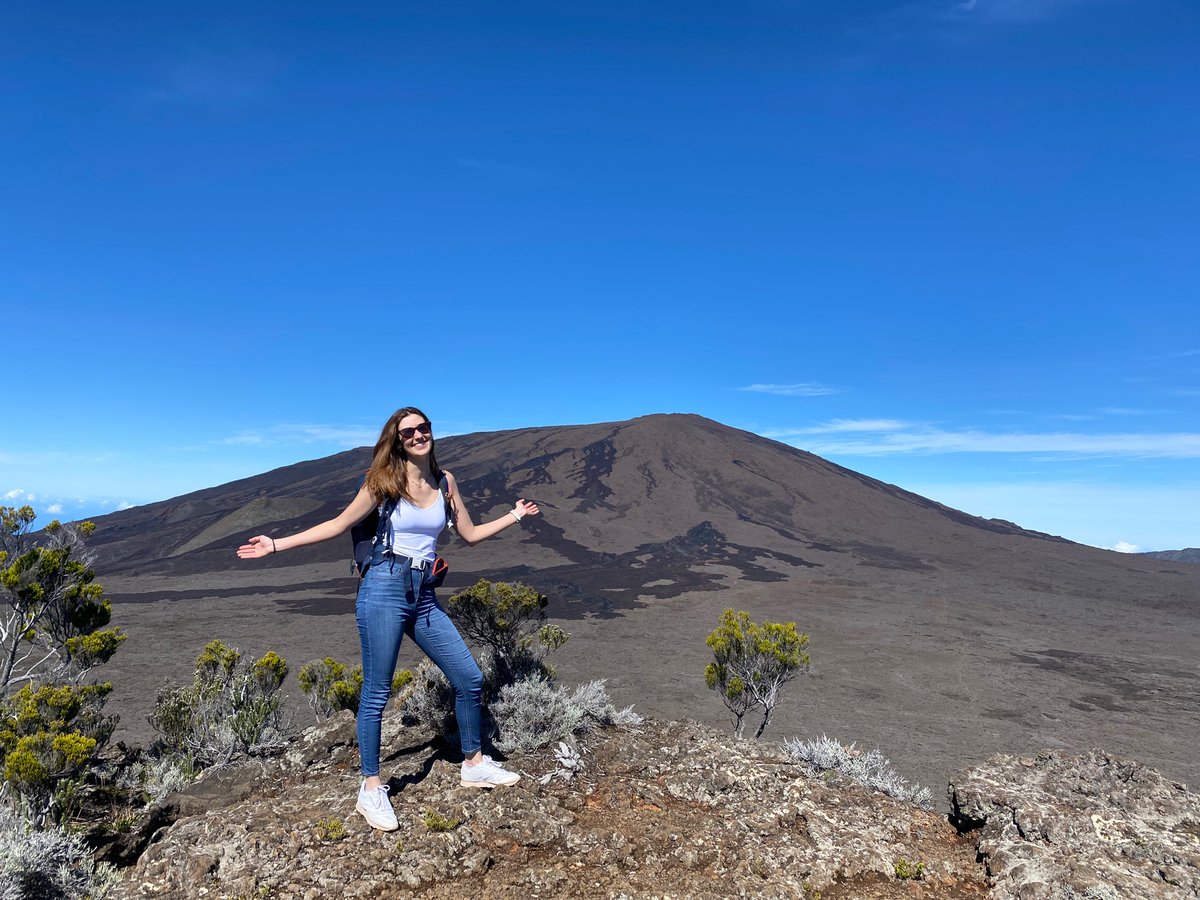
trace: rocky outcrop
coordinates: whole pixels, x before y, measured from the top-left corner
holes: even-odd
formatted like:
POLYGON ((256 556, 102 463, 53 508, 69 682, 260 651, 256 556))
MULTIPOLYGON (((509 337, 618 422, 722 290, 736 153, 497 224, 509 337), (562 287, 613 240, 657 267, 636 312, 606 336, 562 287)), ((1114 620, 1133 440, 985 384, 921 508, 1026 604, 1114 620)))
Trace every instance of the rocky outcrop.
MULTIPOLYGON (((549 750, 509 761, 525 778, 516 786, 487 793, 459 786, 458 765, 424 735, 387 722, 384 747, 397 748, 386 762, 401 830, 388 834, 371 831, 353 809, 358 780, 351 719, 309 731, 285 758, 251 767, 259 789, 246 799, 181 818, 157 838, 124 877, 122 891, 128 897, 464 897, 516 898, 545 897, 887 897, 912 895, 897 871, 920 876, 919 889, 950 897, 979 897, 986 891, 973 849, 943 818, 855 786, 807 780, 769 743, 739 742, 695 723, 647 724, 636 730, 612 730, 589 738, 581 775, 564 780, 549 750), (428 810, 457 826, 439 832, 428 810)), ((226 774, 229 783, 241 785, 246 779, 226 774)), ((195 808, 193 795, 182 806, 195 808)))
POLYGON ((802 898, 829 900, 906 897, 1122 898, 1196 896, 1200 859, 1196 797, 1144 767, 1095 753, 1080 758, 1048 753, 1032 761, 1002 755, 956 779, 951 786, 952 817, 930 813, 833 777, 807 778, 770 743, 739 741, 695 723, 655 723, 591 735, 582 756, 582 773, 568 780, 549 749, 508 762, 525 776, 518 785, 488 793, 460 787, 457 761, 425 734, 385 722, 385 762, 401 829, 374 833, 352 809, 358 784, 351 718, 310 730, 284 757, 241 766, 170 800, 180 818, 159 831, 136 865, 124 870, 121 894, 127 897, 245 897, 280 898, 369 897, 802 898))
POLYGON ((1049 751, 1032 758, 1000 754, 950 783, 951 820, 973 836, 997 897, 1036 900, 1044 898, 1200 898, 1200 797, 1143 765, 1095 750, 1081 756, 1049 751))

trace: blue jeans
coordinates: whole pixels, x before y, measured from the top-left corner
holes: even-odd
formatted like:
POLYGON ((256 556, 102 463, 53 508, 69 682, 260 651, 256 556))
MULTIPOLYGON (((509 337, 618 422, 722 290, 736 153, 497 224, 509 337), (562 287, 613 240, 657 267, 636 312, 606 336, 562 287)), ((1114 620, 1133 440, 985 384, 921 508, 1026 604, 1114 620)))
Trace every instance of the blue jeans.
POLYGON ((454 690, 462 752, 468 756, 482 749, 480 733, 482 673, 450 618, 437 602, 434 590, 428 583, 431 569, 415 570, 407 558, 386 556, 378 549, 359 587, 355 613, 362 647, 363 682, 357 720, 357 731, 363 777, 378 776, 382 714, 389 699, 398 653, 403 638, 406 633, 446 676, 454 690))

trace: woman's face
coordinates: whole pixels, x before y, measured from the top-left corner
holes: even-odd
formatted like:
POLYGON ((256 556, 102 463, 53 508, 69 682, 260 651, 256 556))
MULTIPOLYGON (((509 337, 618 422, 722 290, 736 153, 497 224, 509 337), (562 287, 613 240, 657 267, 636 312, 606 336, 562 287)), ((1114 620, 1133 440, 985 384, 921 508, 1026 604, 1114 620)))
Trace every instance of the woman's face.
POLYGON ((401 441, 405 453, 411 456, 421 456, 426 455, 430 452, 433 443, 432 432, 428 422, 421 416, 417 414, 409 414, 401 419, 397 425, 398 435, 401 441))

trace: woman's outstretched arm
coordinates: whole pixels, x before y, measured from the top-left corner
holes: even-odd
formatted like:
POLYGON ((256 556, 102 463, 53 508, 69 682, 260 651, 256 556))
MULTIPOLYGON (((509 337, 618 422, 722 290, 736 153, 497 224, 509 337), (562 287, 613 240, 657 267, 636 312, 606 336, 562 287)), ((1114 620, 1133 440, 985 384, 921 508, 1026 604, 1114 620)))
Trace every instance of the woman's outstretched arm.
POLYGON ((476 525, 471 518, 452 475, 448 470, 445 474, 451 495, 450 499, 453 507, 455 519, 455 529, 467 544, 473 545, 500 532, 510 526, 518 524, 519 520, 527 516, 535 516, 541 513, 536 503, 522 499, 517 500, 513 510, 505 513, 493 521, 476 525))
POLYGON ((343 534, 355 524, 363 519, 378 503, 364 484, 351 502, 337 517, 321 523, 299 533, 275 539, 264 535, 252 537, 247 543, 240 546, 237 551, 238 556, 243 559, 260 558, 283 550, 320 542, 343 534))

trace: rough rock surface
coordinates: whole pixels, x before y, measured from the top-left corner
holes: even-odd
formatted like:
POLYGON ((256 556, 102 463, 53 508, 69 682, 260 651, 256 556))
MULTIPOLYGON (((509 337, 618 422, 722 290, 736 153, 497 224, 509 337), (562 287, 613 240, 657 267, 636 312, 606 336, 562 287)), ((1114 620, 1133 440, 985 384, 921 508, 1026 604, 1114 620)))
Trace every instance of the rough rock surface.
POLYGON ((951 820, 974 835, 997 897, 1036 900, 1043 898, 1200 898, 1200 797, 1143 765, 1095 750, 1079 757, 1049 750, 1033 758, 1000 754, 950 783, 951 820))
POLYGON ((961 835, 948 819, 836 779, 806 778, 771 743, 739 741, 695 723, 647 723, 636 729, 609 730, 586 739, 582 776, 540 783, 537 777, 557 771, 551 749, 508 761, 525 776, 518 785, 489 792, 460 787, 457 762, 427 735, 385 720, 384 762, 401 828, 394 833, 373 832, 353 810, 358 781, 352 719, 348 717, 309 731, 283 757, 244 764, 169 800, 179 819, 158 831, 136 865, 124 870, 120 897, 323 898, 327 897, 652 898, 818 898, 1135 897, 1193 896, 1200 854, 1195 797, 1139 766, 1096 756, 1026 761, 1000 756, 950 785, 957 821, 973 827, 961 835), (1123 767, 1126 805, 1104 810, 1114 795, 1118 768, 1123 767), (428 827, 424 813, 431 809, 458 825, 442 832, 428 827), (1073 861, 1068 841, 1096 851, 1073 861), (1045 851, 1048 835, 1063 843, 1059 854, 1045 851), (1131 853, 1122 870, 1116 863, 1118 845, 1131 853), (1095 885, 1115 887, 1120 893, 1082 893, 1095 885), (1156 863, 1132 852, 1148 846, 1156 863), (1089 770, 1070 783, 1071 766, 1089 770), (1163 847, 1177 848, 1168 866, 1163 847), (1034 879, 1029 858, 1042 867, 1034 879), (1059 776, 1043 760, 1063 767, 1059 776))

